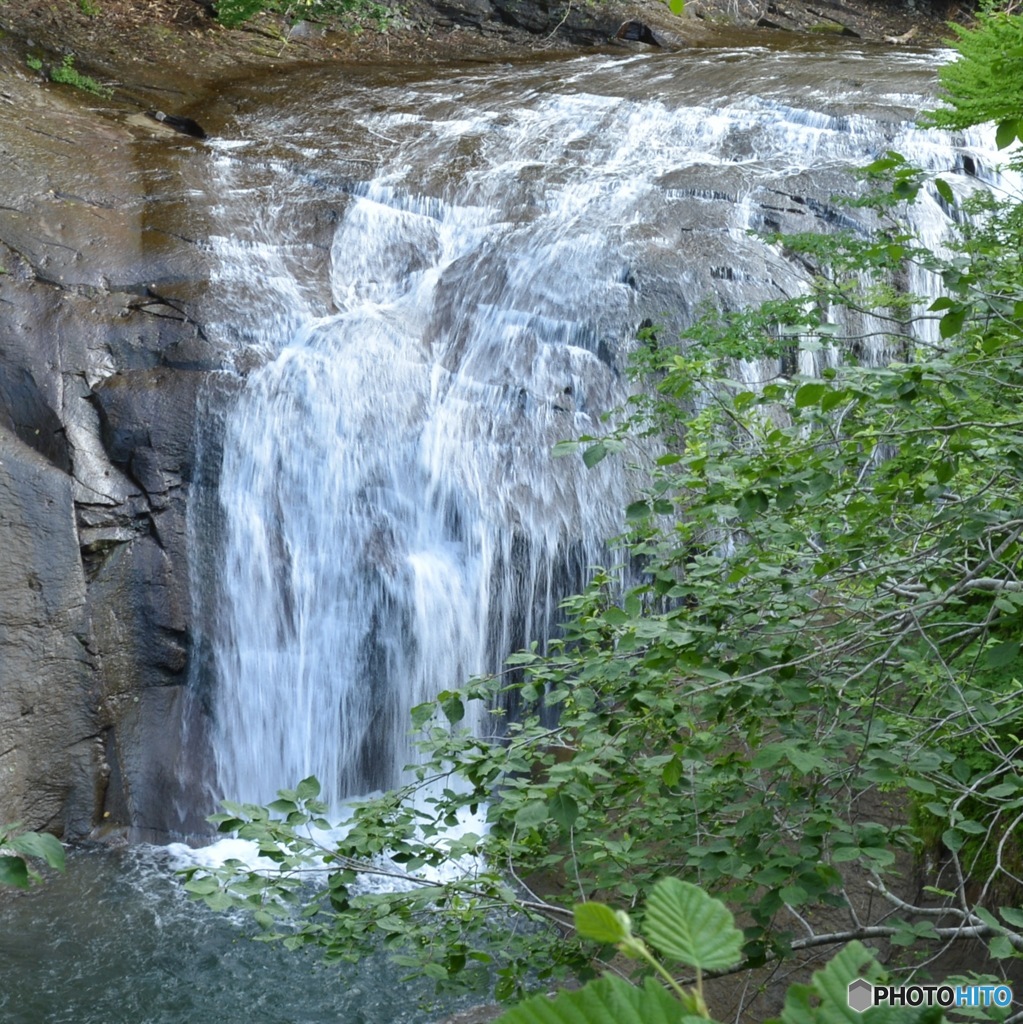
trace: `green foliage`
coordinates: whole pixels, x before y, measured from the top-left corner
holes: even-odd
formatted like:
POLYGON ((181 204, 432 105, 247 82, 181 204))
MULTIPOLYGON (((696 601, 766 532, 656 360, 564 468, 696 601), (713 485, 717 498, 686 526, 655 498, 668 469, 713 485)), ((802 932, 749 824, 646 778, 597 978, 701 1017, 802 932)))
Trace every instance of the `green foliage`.
POLYGON ((541 995, 527 1000, 499 1017, 500 1024, 650 1024, 691 1019, 703 1021, 709 1017, 703 995, 701 970, 730 968, 741 960, 742 934, 735 927, 728 908, 696 887, 671 877, 660 880, 651 892, 644 923, 652 946, 665 957, 697 969, 696 987, 688 991, 682 988, 633 929, 629 915, 600 903, 587 902, 574 906, 574 917, 579 935, 599 943, 614 945, 624 956, 648 962, 668 987, 650 978, 639 988, 619 976, 607 975, 575 991, 561 991, 553 1001, 541 995))
POLYGON ((53 869, 63 871, 65 866, 64 846, 53 836, 45 833, 28 832, 18 833, 18 824, 0 825, 0 885, 27 888, 35 881, 40 881, 41 875, 32 867, 32 861, 41 861, 53 869))
POLYGON ((960 129, 993 120, 998 124, 998 146, 1004 148, 1020 137, 1023 130, 1023 16, 1002 11, 980 14, 976 28, 968 29, 953 23, 959 59, 940 68, 940 82, 946 107, 931 113, 928 123, 938 127, 960 129))
MULTIPOLYGON (((1023 284, 1017 258, 1023 231, 1014 208, 967 230, 955 254, 942 262, 892 228, 869 244, 852 237, 785 241, 822 268, 811 297, 693 326, 688 347, 662 346, 650 335, 638 351, 636 371, 646 383, 618 434, 574 445, 590 465, 660 439, 646 492, 629 507, 628 551, 644 578, 622 593, 613 573, 598 573, 586 593, 567 602, 565 635, 546 652, 523 652, 510 659, 507 678, 480 680, 414 710, 427 760, 408 789, 360 803, 341 838, 317 839, 304 829, 327 826, 308 781, 266 809, 230 806, 218 825, 252 839, 284 870, 270 879, 234 865, 215 879, 193 872, 188 887, 216 907, 247 906, 269 939, 323 946, 330 958, 352 958, 379 941, 445 987, 483 983, 490 967, 503 997, 572 973, 585 977, 600 952, 585 941, 595 921, 565 937, 570 893, 657 906, 664 872, 682 875, 743 912, 743 965, 754 966, 868 934, 911 948, 981 937, 994 957, 1015 956, 1023 941, 1013 910, 1023 895, 1014 879, 1023 806, 1023 710, 1019 637, 1023 620, 1022 421, 1010 396, 1023 391, 1023 284), (878 320, 882 349, 907 353, 902 362, 828 367, 817 377, 778 376, 753 387, 731 377, 736 344, 797 347, 832 323, 841 342, 841 322, 825 311, 864 309, 894 245, 941 275, 946 287, 926 312, 904 304, 878 320), (893 893, 898 854, 936 845, 928 885, 944 906, 944 918, 893 893), (866 876, 882 898, 873 920, 845 910, 851 883, 866 876), (474 700, 496 720, 490 737, 471 736, 457 726, 474 700), (939 341, 907 350, 910 315, 939 323, 939 341), (498 955, 486 940, 495 916, 532 923, 512 930, 498 955), (487 831, 448 838, 460 818, 486 808, 487 831), (359 885, 368 874, 403 878, 404 888, 382 894, 359 885), (806 930, 808 919, 849 912, 849 928, 806 930), (318 856, 327 874, 312 894, 303 887, 318 856), (423 869, 455 873, 443 884, 416 877, 423 869), (524 712, 510 723, 500 713, 513 699, 524 712), (850 285, 850 260, 865 272, 850 285)), ((624 918, 600 913, 605 944, 621 942, 624 918)))
POLYGON ((854 979, 863 978, 877 984, 887 983, 891 980, 874 958, 870 951, 859 942, 853 942, 839 952, 823 970, 814 973, 809 984, 795 984, 789 987, 780 1019, 768 1024, 937 1024, 944 1018, 940 1008, 878 1006, 861 1013, 851 1009, 848 1004, 848 984, 854 979))
MULTIPOLYGON (((579 934, 602 943, 614 943, 624 955, 649 959, 668 986, 648 977, 642 986, 634 986, 620 976, 609 974, 576 990, 560 991, 553 999, 540 995, 527 999, 499 1017, 497 1024, 698 1024, 711 1019, 703 995, 699 968, 720 969, 734 966, 741 958, 742 934, 734 926, 727 908, 695 887, 668 877, 654 886, 647 909, 646 924, 651 943, 665 957, 698 968, 696 987, 686 992, 632 931, 628 916, 599 904, 582 903, 574 908, 579 934), (727 947, 731 953, 701 955, 701 948, 722 951, 727 947), (651 927, 655 915, 659 925, 651 927)), ((937 1008, 877 1007, 860 1014, 848 1006, 848 983, 860 977, 879 984, 888 979, 869 950, 856 941, 841 950, 822 970, 815 972, 809 982, 790 985, 780 1019, 770 1024, 936 1024, 944 1018, 937 1008)))
POLYGON ((49 74, 50 80, 56 83, 69 85, 80 90, 96 95, 102 98, 111 98, 112 90, 102 85, 95 79, 78 71, 74 66, 74 55, 68 54, 63 58, 62 63, 51 68, 49 74))
POLYGON ((695 969, 723 971, 736 965, 742 958, 743 935, 735 927, 731 914, 722 902, 709 897, 695 885, 668 877, 657 883, 651 891, 646 907, 645 928, 652 942, 663 955, 695 969))
POLYGON ((264 12, 281 16, 294 21, 339 22, 358 26, 369 24, 381 31, 385 30, 393 14, 387 5, 370 0, 217 0, 216 9, 217 19, 227 27, 237 27, 259 14, 264 12))
POLYGON ((28 55, 26 58, 26 63, 29 68, 36 71, 40 71, 43 67, 43 63, 41 59, 32 55, 28 55))

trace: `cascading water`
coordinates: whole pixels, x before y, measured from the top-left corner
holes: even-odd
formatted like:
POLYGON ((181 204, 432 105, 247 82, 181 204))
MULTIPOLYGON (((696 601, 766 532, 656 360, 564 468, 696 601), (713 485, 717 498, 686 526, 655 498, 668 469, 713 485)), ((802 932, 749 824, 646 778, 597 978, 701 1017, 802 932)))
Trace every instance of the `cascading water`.
MULTIPOLYGON (((594 325, 571 317, 571 283, 547 281, 534 233, 493 224, 500 209, 418 199, 374 181, 350 201, 329 253, 334 313, 302 319, 271 362, 253 374, 228 423, 220 494, 226 523, 222 641, 217 647, 220 784, 225 793, 258 800, 312 772, 322 780, 327 800, 392 784, 412 755, 407 738, 410 707, 497 665, 517 645, 547 636, 558 600, 582 584, 587 567, 601 559, 603 542, 617 530, 625 492, 608 470, 589 473, 573 462, 550 467, 550 447, 559 439, 599 429, 597 416, 625 396, 616 372, 597 354, 601 340, 594 325), (467 283, 452 303, 451 277, 467 283)), ((565 252, 565 268, 584 281, 595 269, 584 244, 565 252)), ((600 280, 621 293, 619 305, 628 309, 628 287, 600 280)), ((621 328, 609 340, 621 345, 621 328)))
MULTIPOLYGON (((477 673, 496 670, 511 649, 550 635, 559 599, 583 585, 590 565, 605 562, 629 492, 624 472, 606 463, 589 472, 578 459, 551 460, 555 441, 601 431, 600 416, 626 399, 625 354, 643 318, 681 324, 709 292, 725 307, 804 290, 803 272, 748 232, 759 227, 807 228, 845 216, 828 203, 829 192, 849 187, 839 172, 895 147, 928 169, 953 169, 944 141, 909 127, 906 107, 925 72, 923 57, 891 61, 886 89, 849 98, 841 76, 868 76, 861 54, 830 61, 825 75, 809 56, 744 52, 678 60, 606 59, 383 87, 348 83, 343 104, 322 77, 299 82, 304 113, 263 125, 241 115, 237 134, 262 133, 273 157, 252 156, 253 141, 215 148, 219 187, 228 196, 240 167, 260 184, 235 195, 234 223, 216 240, 221 288, 240 296, 221 325, 266 361, 247 380, 227 419, 219 500, 224 522, 213 652, 218 789, 232 799, 263 800, 310 773, 319 776, 330 801, 394 783, 411 757, 408 709, 477 673), (322 144, 335 123, 336 148, 322 144)), ((922 215, 943 221, 936 201, 922 215)))

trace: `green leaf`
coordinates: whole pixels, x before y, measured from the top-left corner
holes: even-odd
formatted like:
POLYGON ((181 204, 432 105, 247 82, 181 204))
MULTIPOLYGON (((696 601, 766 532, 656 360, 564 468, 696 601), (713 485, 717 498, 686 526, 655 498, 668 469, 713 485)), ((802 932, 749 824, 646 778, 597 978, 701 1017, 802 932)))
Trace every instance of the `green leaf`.
POLYGON ((29 884, 29 872, 23 859, 19 857, 2 855, 0 859, 0 885, 7 885, 22 888, 27 888, 29 884))
POLYGON ((600 441, 584 450, 583 453, 583 462, 587 468, 592 468, 604 459, 609 454, 606 442, 600 441))
POLYGON ((896 151, 886 151, 885 157, 877 159, 863 169, 867 173, 878 173, 886 171, 905 164, 906 160, 904 156, 896 151))
POLYGON ((884 973, 870 952, 860 942, 852 942, 838 953, 823 970, 813 973, 810 985, 793 985, 788 990, 780 1020, 782 1024, 874 1024, 887 1019, 900 1024, 911 1024, 920 1017, 919 1012, 908 1008, 901 1008, 893 1013, 884 1007, 873 1008, 864 1014, 851 1009, 848 1004, 848 985, 855 979, 864 978, 873 983, 881 981, 884 973))
POLYGON ((580 936, 605 944, 617 944, 631 937, 631 929, 628 916, 621 912, 617 912, 603 903, 594 900, 574 905, 573 914, 576 928, 580 936))
POLYGON ((410 712, 413 726, 416 729, 420 729, 430 721, 434 714, 435 708, 432 703, 423 703, 413 707, 410 712))
POLYGON ((965 321, 966 313, 966 308, 958 308, 948 313, 942 317, 939 323, 939 331, 941 339, 946 339, 958 333, 962 328, 965 321))
POLYGON ((318 779, 314 776, 309 776, 300 781, 296 789, 296 793, 299 800, 306 800, 315 799, 321 793, 321 787, 318 779))
POLYGON ((995 138, 997 149, 1004 149, 1013 143, 1016 139, 1018 135, 1020 127, 1019 120, 1015 118, 1008 118, 998 122, 995 138))
POLYGON ((48 833, 28 832, 7 841, 5 845, 14 851, 29 857, 34 857, 44 860, 50 867, 63 871, 65 867, 65 851, 59 840, 54 836, 48 833))
POLYGON ((987 650, 986 657, 987 663, 992 668, 1002 668, 1012 663, 1020 654, 1020 643, 1015 641, 1005 641, 987 650))
POLYGON ((849 398, 848 392, 844 389, 829 389, 822 399, 820 404, 823 412, 828 412, 837 407, 849 398))
POLYGON ((962 848, 965 842, 965 838, 963 834, 953 829, 949 829, 944 831, 941 838, 943 843, 951 852, 956 853, 962 848))
POLYGON ((439 701, 441 709, 450 724, 454 725, 463 720, 465 712, 464 704, 459 695, 456 693, 445 691, 439 695, 439 701))
POLYGON ((578 990, 561 990, 553 1000, 544 995, 533 996, 502 1014, 495 1024, 708 1024, 705 1018, 685 1014, 679 1003, 661 986, 649 978, 641 989, 620 978, 608 976, 599 979, 578 990))
POLYGON ((739 497, 736 503, 736 510, 739 516, 744 519, 749 519, 766 512, 769 506, 769 500, 762 490, 752 490, 739 497))
POLYGON ((892 190, 893 194, 901 199, 914 200, 919 191, 920 185, 910 177, 902 177, 895 181, 892 190))
POLYGON ((518 809, 514 818, 515 825, 520 828, 532 828, 547 821, 550 817, 547 802, 543 800, 535 800, 527 803, 518 809))
POLYGON ((672 788, 678 784, 682 777, 683 767, 681 760, 676 756, 664 765, 662 772, 662 781, 667 787, 672 788))
POLYGON ((783 902, 790 906, 795 907, 806 903, 808 898, 808 893, 802 887, 795 885, 786 886, 779 890, 779 896, 783 902))
POLYGON ((685 7, 685 0, 668 0, 668 6, 671 13, 677 16, 681 16, 683 14, 685 7))
POLYGON ((999 923, 993 914, 984 907, 977 906, 973 908, 973 913, 990 928, 998 930, 1000 927, 999 923))
POLYGON ((804 384, 797 389, 795 396, 795 407, 799 409, 818 404, 829 389, 827 384, 815 382, 804 384))
POLYGON ((1000 907, 999 912, 1004 920, 1014 927, 1019 928, 1023 928, 1023 910, 1010 907, 1000 907))
POLYGON ((785 744, 777 743, 764 745, 752 757, 750 763, 751 767, 755 769, 765 769, 770 768, 777 764, 787 754, 787 748, 785 744))
POLYGON ((556 793, 548 802, 549 816, 565 830, 570 829, 578 818, 579 810, 577 802, 568 794, 556 793))
POLYGON ((692 967, 707 970, 723 970, 735 965, 742 958, 743 935, 735 926, 731 913, 725 905, 693 884, 669 877, 659 881, 650 893, 644 916, 644 933, 652 944, 664 955, 692 967))
POLYGON ((184 888, 186 891, 199 896, 207 896, 218 891, 220 887, 218 882, 213 876, 203 876, 193 878, 184 883, 184 888))
POLYGON ((935 188, 941 198, 949 205, 954 205, 955 201, 955 196, 953 191, 945 180, 938 178, 934 180, 935 188))
POLYGON ((639 522, 648 519, 651 514, 651 507, 647 501, 636 501, 627 506, 626 511, 626 520, 629 522, 639 522))
POLYGON ((775 495, 775 503, 778 510, 782 511, 786 511, 794 505, 798 496, 796 488, 790 484, 787 484, 778 489, 775 495))

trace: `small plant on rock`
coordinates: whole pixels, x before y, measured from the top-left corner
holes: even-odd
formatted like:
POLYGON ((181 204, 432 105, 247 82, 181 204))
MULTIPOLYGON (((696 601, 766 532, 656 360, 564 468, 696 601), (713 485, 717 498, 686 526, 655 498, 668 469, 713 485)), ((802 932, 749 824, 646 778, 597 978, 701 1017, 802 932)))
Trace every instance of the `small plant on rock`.
POLYGON ((51 68, 49 75, 51 81, 60 84, 65 84, 103 98, 110 98, 112 90, 102 85, 95 79, 78 71, 74 66, 74 55, 68 54, 63 59, 60 65, 51 68))

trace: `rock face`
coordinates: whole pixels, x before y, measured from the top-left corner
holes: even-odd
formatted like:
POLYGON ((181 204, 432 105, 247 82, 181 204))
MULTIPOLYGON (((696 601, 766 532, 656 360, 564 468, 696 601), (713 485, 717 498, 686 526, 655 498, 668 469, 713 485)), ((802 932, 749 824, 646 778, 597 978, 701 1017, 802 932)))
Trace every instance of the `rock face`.
POLYGON ((183 209, 168 186, 198 144, 186 139, 158 143, 115 118, 99 118, 74 96, 33 81, 17 66, 15 53, 0 53, 3 111, 0 120, 0 161, 5 169, 0 213, 0 721, 0 819, 76 837, 88 834, 98 822, 126 827, 138 838, 160 838, 198 828, 181 810, 180 792, 201 753, 201 734, 188 726, 189 594, 186 501, 192 474, 196 402, 206 377, 221 361, 187 306, 201 297, 206 268, 183 209))

